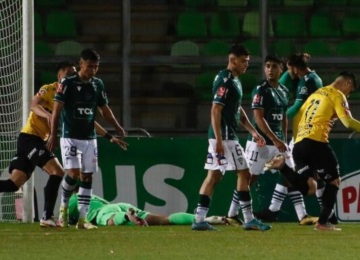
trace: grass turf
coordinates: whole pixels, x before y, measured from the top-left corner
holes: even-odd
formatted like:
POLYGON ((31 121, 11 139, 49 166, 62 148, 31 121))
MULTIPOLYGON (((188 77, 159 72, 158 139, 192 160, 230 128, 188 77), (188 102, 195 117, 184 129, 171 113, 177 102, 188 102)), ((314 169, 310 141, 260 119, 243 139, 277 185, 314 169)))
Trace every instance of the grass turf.
POLYGON ((251 231, 245 231, 238 227, 218 226, 221 232, 192 232, 189 226, 137 227, 101 227, 96 230, 76 230, 74 226, 64 229, 40 228, 38 224, 20 224, 0 223, 0 260, 15 259, 44 259, 48 260, 55 259, 97 260, 104 259, 144 259, 148 260, 155 259, 199 259, 203 260, 208 259, 245 259, 287 260, 308 259, 325 260, 338 259, 359 259, 360 251, 359 245, 360 237, 360 224, 346 224, 338 225, 344 229, 340 232, 314 231, 312 226, 303 227, 293 223, 286 223, 273 224, 273 229, 267 232, 251 231))

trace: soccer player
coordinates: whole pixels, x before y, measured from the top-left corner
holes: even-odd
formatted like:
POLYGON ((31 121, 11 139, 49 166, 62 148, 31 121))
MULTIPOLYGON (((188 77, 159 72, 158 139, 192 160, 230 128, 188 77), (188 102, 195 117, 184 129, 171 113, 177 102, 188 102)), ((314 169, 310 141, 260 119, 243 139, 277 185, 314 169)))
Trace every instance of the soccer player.
POLYGON ((53 83, 42 86, 36 95, 32 98, 31 110, 26 124, 21 131, 18 137, 16 154, 10 164, 9 171, 11 175, 10 179, 6 180, 0 180, 0 192, 13 192, 18 190, 31 176, 36 166, 41 168, 50 175, 47 183, 45 187, 45 202, 44 211, 40 222, 40 226, 45 227, 55 227, 56 223, 53 217, 53 212, 57 197, 58 189, 64 174, 63 168, 53 153, 46 149, 46 141, 49 137, 53 106, 53 98, 60 80, 67 75, 70 75, 76 71, 74 63, 69 62, 60 62, 57 67, 57 77, 58 81, 53 83))
POLYGON ((77 224, 77 229, 92 229, 97 228, 85 219, 88 210, 92 191, 92 174, 98 171, 98 153, 94 122, 97 110, 98 109, 103 117, 112 125, 113 125, 120 136, 124 136, 125 132, 117 121, 108 105, 108 101, 103 83, 101 79, 95 77, 99 67, 100 55, 94 50, 90 49, 86 49, 81 52, 80 65, 80 71, 73 76, 63 79, 59 85, 55 98, 50 136, 47 144, 48 150, 53 151, 56 147, 56 145, 60 114, 62 121, 62 135, 60 140, 63 164, 66 171, 66 175, 62 183, 62 190, 60 214, 58 223, 62 227, 68 227, 68 202, 75 187, 76 180, 80 177, 79 201, 79 220, 77 224))
POLYGON ((228 65, 227 69, 220 71, 215 78, 213 85, 213 95, 214 97, 211 110, 211 124, 208 132, 209 144, 205 167, 209 171, 200 189, 198 205, 196 209, 195 220, 192 226, 192 230, 217 230, 205 221, 215 186, 222 178, 226 171, 231 170, 236 170, 238 178, 237 185, 237 190, 244 218, 244 228, 247 230, 269 230, 271 227, 255 219, 252 212, 252 207, 251 196, 249 190, 249 184, 251 176, 246 158, 242 147, 240 146, 236 132, 240 123, 251 133, 255 141, 260 145, 264 145, 264 139, 251 124, 241 106, 242 96, 242 87, 238 76, 246 71, 250 59, 248 50, 241 45, 233 45, 230 50, 228 58, 228 65))
MULTIPOLYGON (((286 87, 278 82, 282 72, 282 61, 275 55, 268 55, 265 59, 265 64, 264 68, 266 79, 253 89, 252 96, 253 124, 254 128, 266 139, 266 146, 259 147, 250 134, 246 146, 245 153, 250 164, 250 171, 252 175, 251 184, 255 182, 259 175, 264 173, 264 167, 267 161, 271 160, 275 154, 282 153, 286 153, 288 158, 289 163, 294 168, 294 163, 292 159, 291 154, 286 144, 287 124, 287 120, 286 113, 289 100, 289 93, 286 87)), ((238 219, 238 214, 240 207, 236 190, 227 216, 237 221, 238 219)))
POLYGON ((355 75, 347 71, 343 71, 335 80, 331 85, 321 88, 312 94, 301 108, 302 116, 298 128, 298 133, 295 142, 293 153, 296 166, 295 171, 289 167, 282 156, 275 157, 268 165, 269 168, 280 169, 280 171, 293 187, 300 191, 304 196, 315 194, 317 187, 316 179, 321 179, 326 183, 322 198, 322 208, 318 222, 315 226, 315 230, 342 230, 327 222, 334 206, 340 183, 339 166, 336 156, 329 144, 328 137, 335 120, 340 119, 344 126, 360 133, 360 122, 354 119, 351 115, 347 100, 347 96, 358 88, 355 75))
MULTIPOLYGON (((126 203, 120 203, 112 204, 106 200, 95 195, 91 195, 89 210, 86 217, 88 221, 98 226, 116 226, 123 225, 132 226, 136 225, 140 226, 155 225, 191 225, 194 221, 195 216, 191 214, 179 212, 168 215, 167 216, 154 214, 141 210, 130 204, 126 203)), ((79 218, 78 203, 78 194, 73 194, 70 199, 69 204, 69 224, 75 224, 79 218)), ((212 216, 205 219, 212 224, 228 224, 225 217, 212 216)))
MULTIPOLYGON (((317 75, 315 71, 309 68, 308 62, 310 55, 306 53, 297 53, 290 56, 287 63, 287 73, 280 78, 280 82, 291 84, 298 82, 295 102, 287 111, 287 118, 293 120, 292 127, 293 125, 293 136, 289 146, 293 148, 293 141, 297 134, 297 128, 302 114, 299 111, 301 107, 312 93, 323 86, 321 78, 317 75), (294 82, 288 81, 288 75, 292 78, 294 82)), ((307 214, 302 194, 297 190, 292 187, 289 187, 280 174, 272 198, 270 206, 266 209, 259 212, 254 213, 260 220, 272 222, 276 220, 282 204, 288 194, 294 205, 295 209, 300 225, 311 225, 316 223, 318 219, 307 214)), ((321 197, 324 186, 323 182, 319 180, 317 195, 321 206, 321 197)))

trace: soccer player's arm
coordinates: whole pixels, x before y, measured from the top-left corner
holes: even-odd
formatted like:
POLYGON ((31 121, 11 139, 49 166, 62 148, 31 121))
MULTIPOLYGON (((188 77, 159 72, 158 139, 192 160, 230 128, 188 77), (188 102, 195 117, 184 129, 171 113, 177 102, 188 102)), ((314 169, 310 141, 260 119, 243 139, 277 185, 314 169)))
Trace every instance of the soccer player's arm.
POLYGON ((100 124, 95 121, 94 124, 97 134, 106 138, 112 143, 118 144, 123 150, 127 150, 127 146, 128 144, 122 140, 113 136, 106 131, 100 124))
POLYGON ((42 86, 44 87, 41 87, 38 93, 33 97, 30 109, 35 114, 40 117, 46 118, 50 127, 51 124, 51 113, 50 113, 43 108, 45 107, 41 106, 51 97, 49 97, 50 95, 47 86, 42 86))
POLYGON ((256 141, 257 145, 261 147, 265 145, 266 143, 265 139, 261 136, 253 126, 248 118, 247 114, 246 113, 242 107, 240 109, 240 123, 248 132, 252 134, 253 139, 256 141))
POLYGON ((51 129, 47 145, 47 149, 52 152, 56 149, 57 143, 57 139, 59 122, 61 110, 63 109, 64 104, 66 101, 66 95, 65 95, 67 87, 65 78, 58 86, 57 93, 55 94, 54 101, 52 116, 51 125, 51 129))
POLYGON ((360 132, 360 122, 352 117, 348 104, 348 103, 345 96, 341 97, 337 97, 335 100, 335 110, 338 117, 346 128, 349 128, 357 132, 360 132))

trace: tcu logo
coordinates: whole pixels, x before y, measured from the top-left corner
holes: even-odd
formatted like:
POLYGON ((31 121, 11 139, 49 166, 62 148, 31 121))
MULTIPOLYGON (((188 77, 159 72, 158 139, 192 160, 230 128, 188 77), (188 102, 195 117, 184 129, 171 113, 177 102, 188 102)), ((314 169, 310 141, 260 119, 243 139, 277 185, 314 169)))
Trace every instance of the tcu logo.
POLYGON ((273 120, 277 120, 281 121, 283 118, 283 114, 272 114, 273 120))
POLYGON ((86 115, 92 115, 93 113, 91 109, 89 108, 78 108, 78 110, 81 115, 85 114, 86 115))

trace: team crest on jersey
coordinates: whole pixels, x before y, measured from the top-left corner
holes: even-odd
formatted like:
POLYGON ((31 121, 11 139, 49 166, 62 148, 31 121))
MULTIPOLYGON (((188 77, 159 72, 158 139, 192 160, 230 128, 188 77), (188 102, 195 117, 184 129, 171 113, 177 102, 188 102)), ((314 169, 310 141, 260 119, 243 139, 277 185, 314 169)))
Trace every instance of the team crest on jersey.
POLYGON ((253 99, 253 103, 256 104, 260 104, 261 99, 259 94, 256 94, 253 99))
POLYGON ((63 94, 63 85, 64 84, 60 83, 59 82, 57 92, 63 94))
POLYGON ((217 94, 217 96, 223 97, 225 95, 226 89, 224 86, 222 86, 218 89, 217 94))
POLYGON ((300 90, 299 94, 307 94, 308 90, 307 87, 303 86, 300 90))

